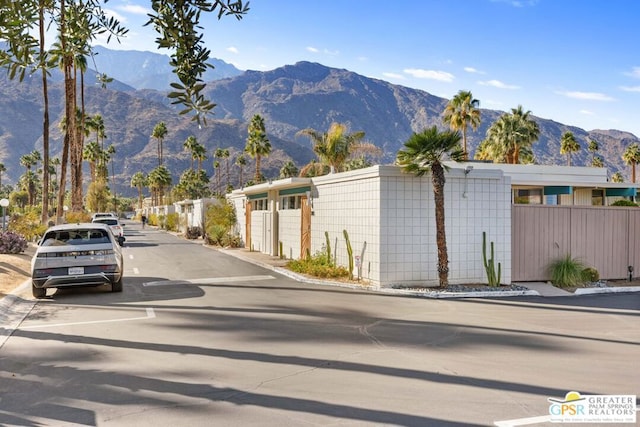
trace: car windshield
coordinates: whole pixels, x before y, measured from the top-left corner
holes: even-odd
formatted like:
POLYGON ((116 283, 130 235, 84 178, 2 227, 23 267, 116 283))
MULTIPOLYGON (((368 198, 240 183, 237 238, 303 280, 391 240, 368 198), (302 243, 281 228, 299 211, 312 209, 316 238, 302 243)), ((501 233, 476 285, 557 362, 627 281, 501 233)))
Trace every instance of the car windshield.
POLYGON ((104 243, 109 243, 110 239, 107 231, 102 229, 74 229, 72 230, 62 230, 50 231, 46 233, 42 240, 42 246, 78 245, 84 245, 104 243))
POLYGON ((92 222, 107 224, 111 226, 115 225, 119 225, 118 221, 117 219, 105 218, 98 218, 100 219, 96 219, 92 222))

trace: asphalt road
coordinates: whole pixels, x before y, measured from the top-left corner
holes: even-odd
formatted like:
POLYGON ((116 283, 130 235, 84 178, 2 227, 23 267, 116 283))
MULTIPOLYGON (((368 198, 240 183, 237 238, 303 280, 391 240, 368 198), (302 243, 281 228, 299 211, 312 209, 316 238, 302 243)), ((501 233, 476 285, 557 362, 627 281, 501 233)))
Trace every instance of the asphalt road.
POLYGON ((128 225, 126 232, 124 293, 111 293, 109 287, 50 291, 52 297, 36 302, 0 350, 0 425, 179 426, 351 426, 392 425, 407 426, 544 425, 549 419, 549 397, 562 399, 569 390, 587 394, 640 394, 640 293, 551 298, 531 297, 492 299, 437 300, 383 295, 335 287, 304 284, 164 232, 128 225))

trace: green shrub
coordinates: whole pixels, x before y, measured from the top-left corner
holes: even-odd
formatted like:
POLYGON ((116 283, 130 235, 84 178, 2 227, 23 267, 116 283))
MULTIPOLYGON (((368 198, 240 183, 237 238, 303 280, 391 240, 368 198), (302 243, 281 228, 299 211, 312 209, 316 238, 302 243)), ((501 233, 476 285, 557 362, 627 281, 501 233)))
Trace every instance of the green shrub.
POLYGON ((232 233, 232 229, 236 223, 236 214, 234 206, 229 202, 222 198, 216 203, 208 206, 205 216, 205 239, 207 243, 215 245, 237 247, 241 246, 241 238, 232 233))
POLYGON ((329 260, 326 249, 312 256, 302 259, 289 261, 287 267, 292 271, 317 277, 324 278, 336 278, 349 277, 350 274, 347 268, 333 265, 329 260))
POLYGON ((169 231, 178 231, 179 218, 179 214, 174 212, 167 215, 166 216, 164 224, 164 229, 168 230, 169 231))
POLYGON ((584 276, 587 282, 595 282, 599 281, 600 278, 598 270, 593 267, 588 267, 583 270, 583 272, 584 276))
POLYGON ((632 201, 624 199, 620 199, 610 205, 611 206, 623 206, 638 207, 638 204, 632 201))
POLYGON ((587 266, 581 261, 568 254, 565 257, 552 261, 549 266, 549 272, 551 276, 551 282, 555 285, 561 287, 573 287, 581 285, 589 280, 586 273, 587 266))
POLYGON ((32 209, 22 214, 14 214, 10 219, 7 229, 23 236, 28 241, 35 241, 43 235, 47 228, 47 226, 40 223, 40 214, 36 209, 32 209))

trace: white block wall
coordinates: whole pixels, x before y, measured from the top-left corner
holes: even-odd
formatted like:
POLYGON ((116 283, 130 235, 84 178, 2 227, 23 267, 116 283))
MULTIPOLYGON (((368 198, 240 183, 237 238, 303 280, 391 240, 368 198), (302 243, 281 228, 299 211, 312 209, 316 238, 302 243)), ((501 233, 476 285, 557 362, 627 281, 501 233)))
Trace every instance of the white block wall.
POLYGON ((289 259, 297 259, 300 257, 301 243, 301 209, 291 209, 289 210, 282 210, 278 211, 278 234, 279 242, 282 242, 283 256, 289 259))

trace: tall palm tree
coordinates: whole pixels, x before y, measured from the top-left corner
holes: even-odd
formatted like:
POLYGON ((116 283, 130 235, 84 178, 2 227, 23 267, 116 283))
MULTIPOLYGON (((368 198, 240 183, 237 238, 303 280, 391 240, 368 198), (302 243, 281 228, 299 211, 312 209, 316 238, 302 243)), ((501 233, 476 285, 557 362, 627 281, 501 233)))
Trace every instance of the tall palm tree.
POLYGON ((198 144, 197 140, 195 136, 191 135, 191 136, 187 137, 183 144, 184 149, 190 152, 191 154, 191 170, 194 170, 194 163, 195 159, 194 152, 194 147, 198 144))
POLYGON ((198 168, 197 166, 197 171, 200 172, 202 168, 202 165, 203 161, 207 159, 206 151, 207 153, 207 151, 204 145, 197 143, 193 146, 192 152, 192 156, 197 162, 198 168))
POLYGON ((636 182, 636 164, 640 162, 640 147, 638 143, 631 143, 625 150, 622 155, 622 159, 626 164, 631 166, 631 182, 634 183, 636 182))
POLYGON ((596 166, 594 164, 596 157, 596 155, 599 149, 599 144, 596 140, 592 139, 590 139, 588 145, 588 150, 592 155, 592 156, 591 162, 592 166, 596 166))
POLYGON ((260 170, 261 162, 261 158, 268 156, 271 152, 272 147, 266 133, 266 130, 264 120, 260 115, 256 114, 253 117, 248 127, 248 137, 246 141, 245 152, 251 157, 256 159, 256 167, 254 179, 255 184, 262 181, 262 176, 260 170))
POLYGON ((448 253, 445 228, 445 201, 444 188, 446 180, 444 174, 446 167, 443 163, 445 156, 449 156, 452 160, 460 161, 465 159, 465 154, 460 145, 460 134, 456 131, 439 132, 434 125, 432 128, 426 129, 421 133, 415 133, 405 142, 404 147, 397 154, 396 163, 402 167, 403 172, 410 173, 420 177, 430 172, 434 196, 436 229, 436 240, 438 252, 438 263, 439 285, 444 288, 448 286, 448 253))
POLYGON ((229 162, 230 152, 228 148, 224 148, 226 149, 221 150, 221 158, 224 159, 225 164, 226 176, 227 187, 231 186, 230 185, 230 173, 229 162))
POLYGON ((156 139, 157 143, 157 147, 158 165, 161 166, 163 162, 163 142, 168 132, 167 128, 165 123, 161 121, 154 126, 151 137, 156 139))
POLYGON ((160 205, 163 205, 164 189, 171 185, 172 180, 170 171, 163 165, 160 165, 150 172, 148 178, 148 183, 154 192, 156 196, 157 203, 160 205))
POLYGON ((329 166, 331 174, 342 170, 345 163, 351 156, 357 153, 367 153, 378 155, 380 152, 379 148, 370 143, 362 142, 365 136, 365 132, 361 131, 349 133, 345 124, 333 122, 327 132, 322 133, 310 128, 304 129, 298 132, 298 135, 303 135, 307 136, 311 139, 313 146, 313 150, 322 164, 329 166))
POLYGON ((2 163, 0 163, 0 192, 2 188, 2 174, 7 170, 5 165, 2 163))
POLYGON ((580 146, 573 133, 569 131, 562 134, 560 145, 560 154, 567 154, 567 166, 571 166, 571 157, 572 153, 576 153, 576 152, 580 151, 580 146))
POLYGON ((143 188, 148 185, 147 178, 144 173, 139 171, 134 174, 131 179, 130 186, 136 188, 138 192, 138 208, 141 209, 143 200, 143 188))
POLYGON ((101 153, 102 151, 97 141, 92 141, 84 146, 83 153, 83 159, 89 162, 91 179, 95 182, 97 179, 97 172, 96 164, 101 157, 101 153))
POLYGON ((241 154, 236 158, 235 163, 239 168, 239 186, 241 189, 244 185, 243 176, 243 170, 247 163, 246 157, 241 154))
POLYGON ((467 128, 470 126, 475 131, 481 122, 479 106, 479 100, 475 99, 470 91, 460 90, 448 103, 445 108, 443 115, 443 122, 449 126, 451 130, 462 132, 463 148, 465 155, 465 160, 468 159, 467 140, 467 128))

